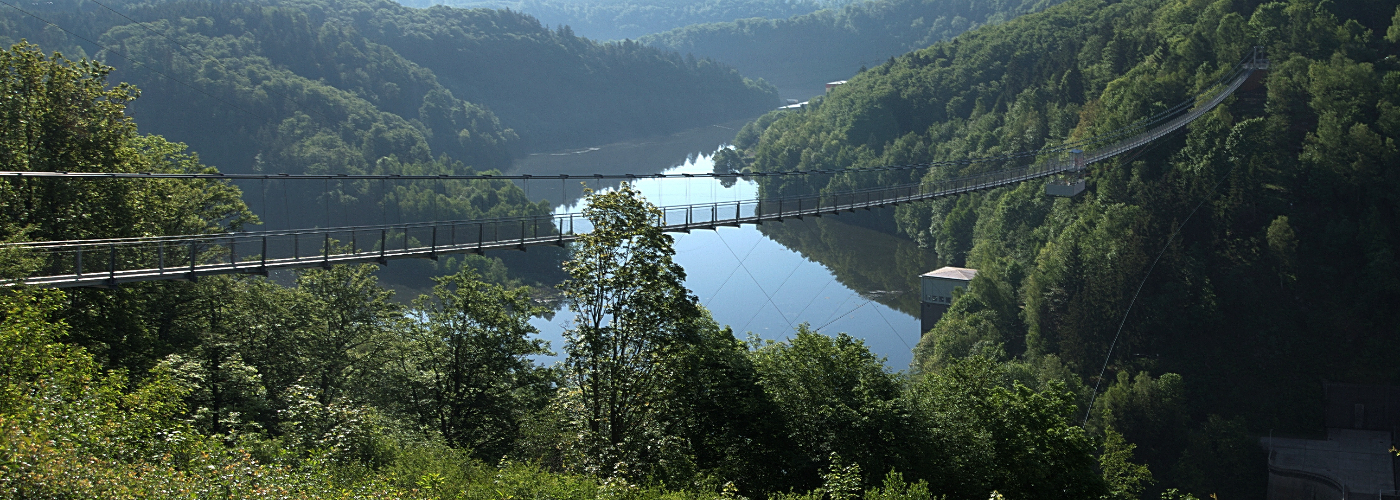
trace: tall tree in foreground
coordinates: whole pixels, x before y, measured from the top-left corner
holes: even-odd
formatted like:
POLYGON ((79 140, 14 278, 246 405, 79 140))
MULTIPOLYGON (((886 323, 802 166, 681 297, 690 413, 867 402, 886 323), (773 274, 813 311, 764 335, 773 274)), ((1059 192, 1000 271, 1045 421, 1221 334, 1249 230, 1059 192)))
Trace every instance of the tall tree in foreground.
MULTIPOLYGON (((0 51, 0 171, 142 172, 181 173, 213 172, 183 146, 158 136, 138 134, 135 122, 126 115, 127 105, 140 94, 128 84, 108 85, 107 76, 114 69, 94 61, 66 59, 60 54, 45 55, 38 46, 22 42, 0 51)), ((230 183, 197 179, 85 180, 28 178, 0 180, 0 238, 39 241, 212 233, 238 229, 257 220, 240 199, 240 191, 230 183)), ((184 316, 199 307, 192 283, 147 283, 106 290, 73 290, 57 313, 70 325, 67 340, 83 345, 104 366, 125 368, 137 378, 166 355, 191 346, 198 335, 179 328, 184 316)), ((35 264, 47 272, 74 268, 71 257, 51 259, 35 264)))
POLYGON ((533 306, 525 288, 511 289, 483 282, 472 268, 466 267, 455 275, 437 278, 432 294, 420 296, 413 304, 427 319, 412 340, 420 374, 411 391, 420 419, 425 424, 436 428, 451 445, 469 447, 482 460, 497 459, 509 453, 520 433, 520 422, 528 412, 539 409, 546 403, 551 379, 548 370, 538 365, 528 357, 549 353, 542 340, 527 338, 538 331, 527 322, 540 309, 533 306))
POLYGON ((566 331, 566 381, 568 385, 565 402, 580 436, 570 460, 581 471, 606 476, 635 476, 649 474, 660 456, 665 433, 661 429, 667 391, 664 385, 676 355, 693 341, 695 323, 703 316, 696 299, 683 285, 685 273, 673 260, 672 238, 659 229, 660 210, 640 197, 640 192, 625 184, 617 191, 590 195, 583 215, 593 224, 593 231, 580 237, 571 260, 564 265, 571 278, 560 285, 576 316, 574 327, 566 331))
MULTIPOLYGON (((13 171, 134 172, 188 173, 211 171, 181 145, 158 136, 138 134, 135 122, 125 114, 127 105, 140 94, 136 88, 124 83, 109 87, 106 78, 113 68, 91 60, 71 61, 56 53, 46 57, 37 45, 22 42, 0 52, 0 169, 13 171)), ((201 180, 153 179, 136 182, 109 179, 76 181, 15 178, 0 183, 0 233, 8 235, 25 226, 32 226, 29 237, 38 240, 53 240, 199 233, 234 230, 257 220, 240 199, 240 191, 231 184, 201 180)))

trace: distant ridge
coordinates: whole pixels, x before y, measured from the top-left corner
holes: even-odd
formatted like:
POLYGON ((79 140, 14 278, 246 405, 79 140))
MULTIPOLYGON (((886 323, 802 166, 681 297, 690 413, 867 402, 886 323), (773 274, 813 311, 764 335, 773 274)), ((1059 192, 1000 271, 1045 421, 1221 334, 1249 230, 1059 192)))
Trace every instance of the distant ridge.
POLYGON ((846 79, 864 67, 875 67, 890 58, 954 37, 968 30, 989 24, 995 24, 1058 4, 1064 0, 997 0, 972 2, 947 0, 876 0, 856 3, 784 19, 741 19, 729 22, 695 25, 643 37, 639 40, 649 45, 701 57, 710 57, 734 66, 747 76, 763 78, 777 87, 784 98, 804 99, 822 93, 824 82, 846 79))

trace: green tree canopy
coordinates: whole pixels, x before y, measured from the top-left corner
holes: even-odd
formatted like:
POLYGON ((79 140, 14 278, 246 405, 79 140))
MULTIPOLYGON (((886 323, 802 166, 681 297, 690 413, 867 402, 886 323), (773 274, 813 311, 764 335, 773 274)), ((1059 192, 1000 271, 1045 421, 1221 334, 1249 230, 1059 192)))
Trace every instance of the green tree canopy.
MULTIPOLYGON (((123 83, 109 88, 106 79, 112 68, 89 60, 71 61, 56 53, 46 57, 36 45, 21 42, 0 53, 0 169, 11 171, 42 171, 155 172, 176 173, 213 172, 200 164, 196 155, 184 153, 184 146, 156 136, 139 136, 134 122, 125 114, 126 106, 140 94, 135 87, 123 83)), ((7 236, 27 227, 29 237, 38 240, 57 240, 203 233, 236 229, 257 220, 240 200, 240 191, 226 183, 205 181, 155 180, 136 182, 113 180, 52 180, 7 178, 0 182, 0 230, 7 236)))
POLYGON ((694 326, 702 314, 696 299, 684 286, 685 271, 673 261, 672 237, 660 231, 660 210, 641 198, 639 192, 626 183, 619 190, 591 194, 583 212, 593 229, 579 238, 572 259, 564 264, 571 277, 560 286, 575 316, 573 327, 566 331, 566 385, 571 394, 569 404, 579 430, 580 466, 594 474, 631 476, 649 474, 659 458, 665 408, 666 383, 674 377, 675 358, 687 344, 696 342, 694 326))

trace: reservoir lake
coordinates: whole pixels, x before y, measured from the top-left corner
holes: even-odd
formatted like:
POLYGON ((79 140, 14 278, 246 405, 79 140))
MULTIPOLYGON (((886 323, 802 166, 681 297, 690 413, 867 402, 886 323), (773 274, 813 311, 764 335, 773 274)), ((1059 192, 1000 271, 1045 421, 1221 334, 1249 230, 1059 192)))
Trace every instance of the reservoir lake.
MULTIPOLYGON (((686 270, 686 285, 722 326, 730 326, 741 340, 751 336, 780 341, 790 337, 801 322, 830 336, 843 332, 861 340, 894 371, 907 370, 919 337, 917 275, 935 268, 936 258, 907 239, 853 225, 857 216, 829 216, 674 234, 675 261, 686 270)), ((577 175, 628 173, 710 173, 713 169, 712 155, 728 143, 743 121, 695 129, 646 141, 627 142, 571 151, 534 154, 517 162, 509 173, 540 175, 562 174, 577 175)), ((727 188, 714 178, 699 177, 687 179, 640 179, 635 186, 647 200, 659 206, 755 199, 759 186, 742 178, 727 188)), ((533 200, 548 199, 558 213, 581 212, 583 189, 602 190, 617 189, 620 181, 573 180, 521 182, 533 200)), ((563 305, 550 317, 535 318, 532 323, 558 356, 541 358, 544 363, 562 359, 565 331, 574 315, 563 305)), ((872 216, 892 218, 892 209, 872 216)))

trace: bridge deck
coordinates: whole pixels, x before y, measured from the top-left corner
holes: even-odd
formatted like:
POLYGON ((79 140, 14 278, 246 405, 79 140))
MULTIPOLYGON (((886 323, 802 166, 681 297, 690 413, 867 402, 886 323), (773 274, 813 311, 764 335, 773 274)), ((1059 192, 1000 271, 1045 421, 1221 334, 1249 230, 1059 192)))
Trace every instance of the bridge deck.
MULTIPOLYGON (((581 214, 572 214, 485 220, 451 221, 190 236, 8 244, 46 255, 47 267, 38 275, 22 280, 25 284, 44 287, 112 286, 123 283, 158 280, 190 280, 217 274, 264 274, 273 270, 371 262, 383 263, 402 258, 437 258, 442 255, 565 244, 593 229, 581 214)), ((1255 70, 1267 69, 1266 64, 1252 63, 1243 65, 1238 75, 1184 114, 1131 137, 1084 153, 1079 163, 1059 153, 1031 165, 931 183, 903 185, 815 195, 662 207, 663 216, 657 222, 666 232, 680 232, 830 214, 935 199, 1082 171, 1087 165, 1112 158, 1170 134, 1210 111, 1246 82, 1255 70)))

